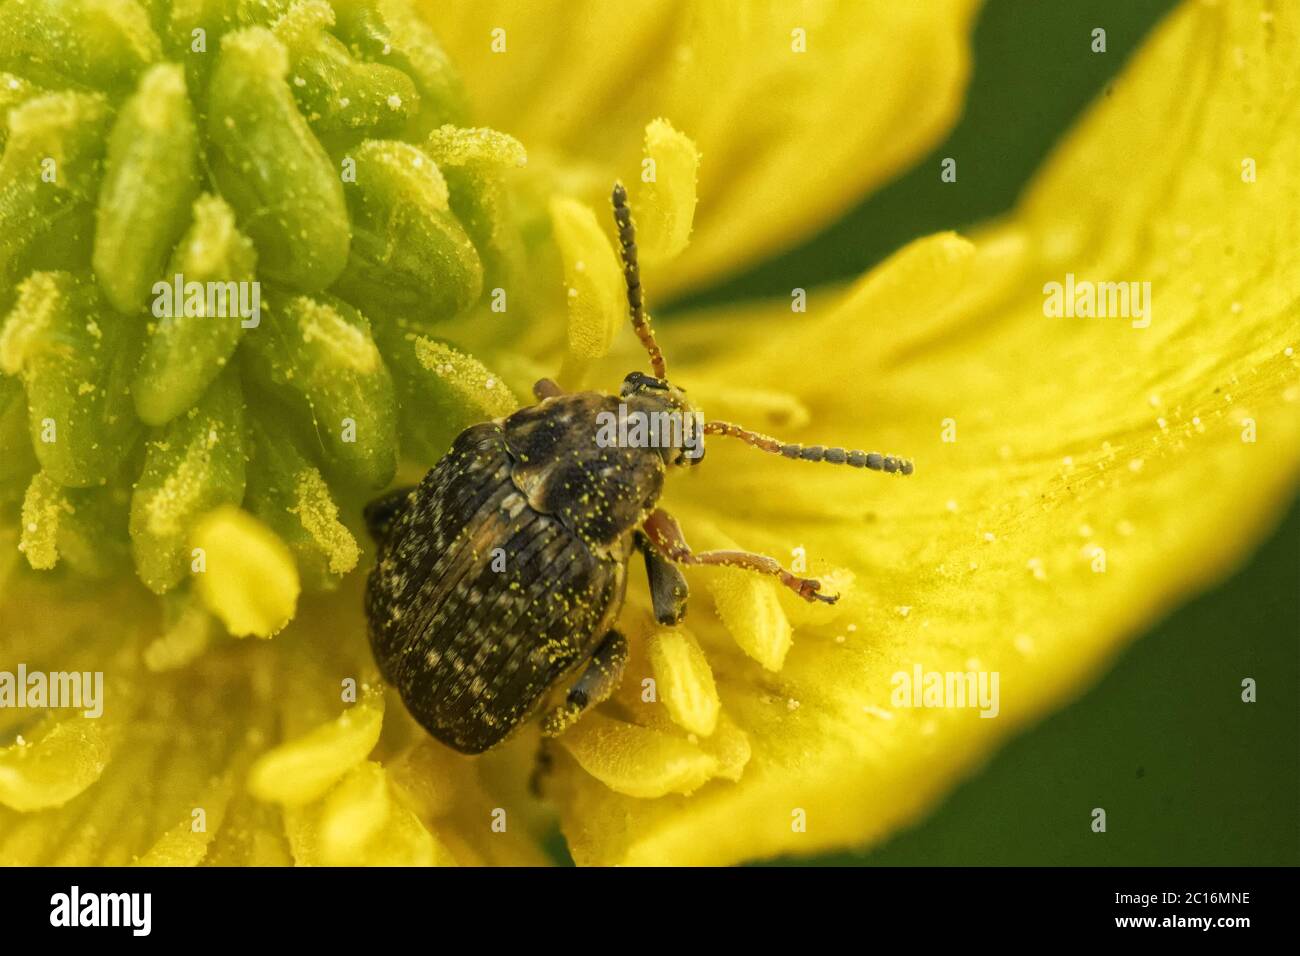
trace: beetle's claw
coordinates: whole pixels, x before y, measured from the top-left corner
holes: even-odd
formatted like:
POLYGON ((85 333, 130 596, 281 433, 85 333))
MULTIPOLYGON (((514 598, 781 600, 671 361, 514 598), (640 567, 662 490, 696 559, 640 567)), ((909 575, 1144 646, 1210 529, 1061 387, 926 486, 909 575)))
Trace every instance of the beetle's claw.
POLYGON ((532 796, 538 799, 546 799, 546 783, 554 769, 554 756, 550 742, 550 738, 543 737, 540 741, 533 768, 529 780, 529 788, 532 796))
POLYGON ((799 579, 798 594, 809 602, 818 601, 829 604, 835 604, 839 598, 838 594, 820 594, 821 582, 814 579, 799 579))

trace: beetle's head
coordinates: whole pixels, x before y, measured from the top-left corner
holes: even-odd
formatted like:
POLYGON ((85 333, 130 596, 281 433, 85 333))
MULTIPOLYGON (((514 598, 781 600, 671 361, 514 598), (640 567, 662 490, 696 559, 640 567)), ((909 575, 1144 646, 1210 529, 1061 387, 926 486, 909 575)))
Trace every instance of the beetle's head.
POLYGON ((703 459, 704 449, 703 418, 691 405, 683 389, 673 385, 666 380, 635 371, 625 377, 619 393, 629 412, 646 417, 647 431, 654 439, 654 447, 658 448, 667 465, 696 465, 703 459))
POLYGON ((620 396, 629 413, 640 415, 666 413, 679 419, 681 427, 668 445, 656 442, 667 464, 696 464, 704 458, 704 435, 718 435, 736 438, 767 453, 798 460, 828 463, 910 476, 913 470, 911 461, 893 456, 835 447, 784 442, 726 421, 705 421, 686 399, 685 390, 675 387, 668 381, 664 356, 651 329, 649 316, 646 312, 637 256, 636 235, 626 191, 621 183, 616 183, 611 196, 633 329, 647 352, 653 375, 632 371, 624 380, 620 396))

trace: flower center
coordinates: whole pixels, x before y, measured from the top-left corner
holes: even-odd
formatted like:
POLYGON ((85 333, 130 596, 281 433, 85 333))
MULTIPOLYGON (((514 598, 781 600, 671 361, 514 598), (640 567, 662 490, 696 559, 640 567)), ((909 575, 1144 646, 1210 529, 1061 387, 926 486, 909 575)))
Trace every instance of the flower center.
POLYGON ((0 210, 0 448, 0 507, 20 513, 20 547, 32 567, 99 575, 130 569, 155 593, 184 592, 203 570, 197 594, 235 632, 269 634, 292 617, 299 588, 328 590, 357 565, 359 545, 341 517, 393 479, 401 455, 428 463, 469 419, 513 404, 500 377, 444 341, 451 320, 465 322, 504 298, 550 237, 525 242, 507 179, 526 160, 522 145, 500 132, 468 127, 464 90, 428 27, 400 0, 155 4, 110 0, 91 9, 76 0, 29 0, 0 7, 0 115, 4 117, 0 210), (248 574, 215 575, 205 545, 243 554, 248 574))

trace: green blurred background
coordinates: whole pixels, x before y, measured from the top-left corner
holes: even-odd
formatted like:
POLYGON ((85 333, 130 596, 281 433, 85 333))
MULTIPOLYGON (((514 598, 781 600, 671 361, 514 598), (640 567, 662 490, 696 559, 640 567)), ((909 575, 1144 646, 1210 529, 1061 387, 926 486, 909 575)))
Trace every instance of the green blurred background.
MULTIPOLYGON (((1126 651, 1103 680, 1077 701, 1006 746, 985 769, 954 791, 926 821, 870 852, 833 855, 812 862, 820 865, 1009 864, 1300 864, 1300 505, 1297 501, 1272 537, 1234 578, 1180 609, 1126 651), (1240 679, 1250 676, 1258 681, 1258 703, 1240 702, 1240 679), (1099 805, 1107 809, 1107 834, 1090 832, 1090 811, 1099 805)), ((968 227, 1006 212, 1056 142, 1090 102, 1100 95, 1153 26, 1175 5, 1167 0, 1052 1, 992 0, 979 17, 974 39, 974 69, 963 116, 948 139, 917 166, 808 243, 672 310, 769 295, 855 277, 906 242, 937 230, 968 227), (940 183, 938 162, 947 155, 958 159, 958 183, 940 183), (1091 52, 1091 31, 1098 26, 1107 30, 1107 53, 1091 52)))

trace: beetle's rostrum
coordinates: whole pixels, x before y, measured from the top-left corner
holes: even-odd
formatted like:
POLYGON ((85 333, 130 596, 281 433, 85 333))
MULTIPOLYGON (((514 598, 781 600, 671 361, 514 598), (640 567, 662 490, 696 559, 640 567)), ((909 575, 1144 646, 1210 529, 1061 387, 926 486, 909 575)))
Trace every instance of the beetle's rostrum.
MULTIPOLYGON (((555 736, 619 686, 628 646, 616 623, 624 602, 629 558, 638 551, 645 562, 654 616, 662 624, 673 625, 683 618, 689 590, 680 565, 728 565, 770 575, 808 601, 835 602, 815 579, 798 577, 769 557, 739 550, 693 552, 675 520, 657 506, 668 469, 700 463, 704 455, 701 434, 686 428, 671 441, 610 443, 597 435, 611 416, 698 420, 684 390, 671 384, 644 305, 633 225, 624 187, 616 183, 612 197, 633 327, 648 353, 653 374, 631 371, 617 395, 590 392, 567 393, 547 378, 533 386, 538 403, 465 430, 417 487, 393 491, 368 505, 365 520, 378 545, 377 562, 368 579, 366 610, 372 651, 383 677, 398 689, 409 712, 434 737, 463 753, 481 753, 502 741, 567 685, 567 693, 542 717, 542 734, 555 736)), ((785 457, 910 475, 913 465, 901 458, 840 448, 791 444, 722 421, 703 421, 702 435, 728 436, 785 457)))

